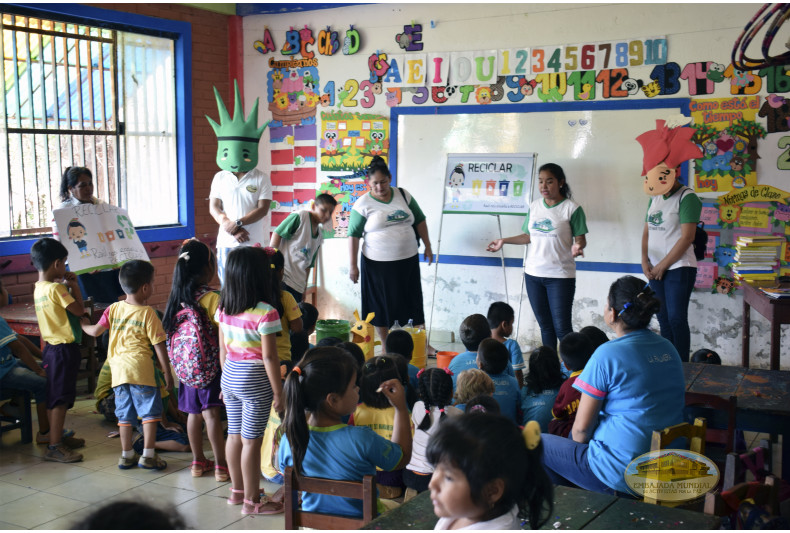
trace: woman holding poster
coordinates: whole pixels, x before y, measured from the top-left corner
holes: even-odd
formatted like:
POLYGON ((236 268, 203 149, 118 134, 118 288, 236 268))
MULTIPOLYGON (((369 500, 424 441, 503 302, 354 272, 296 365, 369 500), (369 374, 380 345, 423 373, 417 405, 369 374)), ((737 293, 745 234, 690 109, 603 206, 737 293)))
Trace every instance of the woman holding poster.
POLYGON ((523 234, 492 241, 486 249, 491 252, 498 252, 504 244, 532 245, 525 264, 525 281, 529 300, 541 331, 543 345, 556 349, 558 340, 572 331, 572 308, 575 291, 575 258, 583 255, 583 250, 586 246, 586 216, 581 206, 571 200, 571 193, 562 167, 552 162, 540 166, 538 185, 542 198, 532 202, 522 227, 523 234))
POLYGON ((375 326, 382 343, 386 341, 389 328, 397 321, 404 326, 411 319, 416 328, 425 327, 419 263, 418 244, 414 231, 425 244, 424 259, 431 265, 433 258, 425 217, 415 199, 404 189, 390 187, 391 175, 384 158, 375 155, 369 167, 367 180, 371 190, 355 202, 350 215, 348 231, 350 258, 350 280, 356 284, 361 277, 362 317, 372 312, 376 314, 371 323, 375 326), (362 247, 361 270, 358 265, 359 239, 364 239, 362 247))
MULTIPOLYGON (((92 204, 97 205, 106 203, 93 196, 94 188, 91 170, 85 167, 67 167, 63 174, 60 189, 60 196, 62 203, 55 209, 60 209, 72 207, 82 204, 92 204)), ((117 270, 106 270, 83 274, 78 276, 80 286, 85 297, 93 297, 95 302, 106 303, 114 303, 124 293, 119 283, 117 270)), ((71 234, 72 228, 70 223, 69 232, 69 237, 77 238, 79 234, 79 228, 74 226, 75 235, 71 234)), ((60 240, 56 225, 52 222, 53 237, 60 240)))

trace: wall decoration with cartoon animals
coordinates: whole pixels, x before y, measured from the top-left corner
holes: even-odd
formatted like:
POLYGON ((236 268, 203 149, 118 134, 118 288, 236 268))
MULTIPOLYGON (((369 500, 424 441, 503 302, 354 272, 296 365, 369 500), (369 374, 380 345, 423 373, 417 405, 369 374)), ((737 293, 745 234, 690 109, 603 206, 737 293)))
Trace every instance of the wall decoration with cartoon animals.
POLYGON ((326 193, 334 197, 338 203, 333 212, 330 222, 323 225, 324 230, 323 235, 325 239, 336 238, 343 238, 347 237, 348 226, 351 210, 355 201, 370 190, 366 181, 356 176, 353 176, 347 179, 341 178, 334 178, 324 182, 320 185, 316 194, 326 193))
POLYGON ((347 171, 366 168, 375 156, 380 156, 388 161, 389 149, 389 117, 380 114, 356 113, 340 111, 321 111, 321 117, 322 129, 320 147, 321 171, 347 171))
POLYGON ((53 214, 61 239, 69 254, 69 266, 71 271, 77 274, 118 267, 131 260, 149 260, 147 253, 130 219, 126 210, 109 204, 81 204, 77 206, 53 210, 53 214))
POLYGON ((738 263, 736 244, 739 237, 758 235, 774 235, 784 237, 785 242, 778 251, 775 272, 781 275, 790 275, 790 248, 787 243, 790 238, 790 204, 790 193, 770 186, 758 186, 745 187, 717 198, 702 198, 701 222, 708 235, 708 242, 704 260, 699 261, 695 288, 722 294, 731 294, 737 286, 732 268, 738 263))

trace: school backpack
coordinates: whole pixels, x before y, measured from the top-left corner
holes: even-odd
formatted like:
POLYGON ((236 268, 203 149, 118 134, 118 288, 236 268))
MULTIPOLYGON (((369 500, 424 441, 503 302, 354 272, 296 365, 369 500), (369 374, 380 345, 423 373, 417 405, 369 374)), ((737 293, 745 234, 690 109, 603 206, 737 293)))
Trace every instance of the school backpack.
MULTIPOLYGON (((196 388, 206 388, 216 377, 220 371, 217 331, 205 311, 201 309, 183 307, 174 317, 173 333, 167 337, 167 347, 171 362, 181 383, 196 388)), ((196 292, 195 302, 199 300, 211 289, 204 287, 196 292)))
MULTIPOLYGON (((703 222, 699 222, 695 229, 695 234, 693 242, 693 249, 696 260, 699 261, 704 260, 708 241, 708 234, 703 228, 703 222)), ((682 202, 683 196, 687 191, 691 191, 691 188, 687 188, 681 193, 680 202, 682 202)))

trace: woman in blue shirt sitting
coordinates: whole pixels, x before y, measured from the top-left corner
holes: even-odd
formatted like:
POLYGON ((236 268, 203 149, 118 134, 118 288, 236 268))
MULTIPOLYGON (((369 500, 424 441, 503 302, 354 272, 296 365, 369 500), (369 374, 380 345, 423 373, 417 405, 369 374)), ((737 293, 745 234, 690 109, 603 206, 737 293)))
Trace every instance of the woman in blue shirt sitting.
POLYGON ((625 276, 612 283, 604 309, 604 320, 617 337, 596 350, 573 386, 582 393, 570 439, 544 433, 544 461, 547 471, 555 484, 576 486, 589 490, 612 494, 616 492, 629 493, 624 477, 627 466, 636 457, 650 450, 652 432, 682 422, 685 382, 680 358, 676 349, 669 341, 647 329, 652 317, 660 308, 660 303, 646 282, 632 276, 625 276))

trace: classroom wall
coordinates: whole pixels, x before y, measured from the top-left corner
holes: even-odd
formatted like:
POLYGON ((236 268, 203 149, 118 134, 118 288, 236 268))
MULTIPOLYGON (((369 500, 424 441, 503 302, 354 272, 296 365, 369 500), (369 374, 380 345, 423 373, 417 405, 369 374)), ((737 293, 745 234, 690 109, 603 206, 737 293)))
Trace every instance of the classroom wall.
MULTIPOLYGON (((361 33, 362 46, 358 54, 346 56, 339 52, 331 57, 316 54, 320 76, 319 90, 331 79, 341 88, 347 79, 365 80, 368 76, 367 57, 374 52, 402 53, 393 39, 413 22, 422 24, 423 53, 579 43, 667 35, 669 51, 668 60, 683 66, 690 62, 711 61, 727 65, 734 40, 758 7, 753 4, 636 4, 410 4, 364 5, 292 14, 248 16, 244 18, 244 60, 246 109, 259 97, 264 120, 272 117, 266 109, 268 60, 285 58, 279 53, 260 54, 252 44, 263 39, 267 27, 279 52, 288 29, 310 27, 315 35, 327 26, 340 33, 340 42, 350 23, 361 33)), ((437 282, 433 328, 453 332, 467 314, 485 311, 492 301, 505 299, 501 268, 488 266, 442 265, 437 282)), ((693 348, 708 347, 717 350, 728 365, 740 363, 741 298, 695 291, 689 309, 693 348)), ((348 318, 360 302, 359 287, 348 280, 347 240, 333 239, 324 244, 320 277, 319 308, 325 318, 348 318)), ((575 329, 592 323, 603 328, 602 311, 607 288, 623 272, 599 272, 579 271, 573 317, 575 329)), ((767 366, 768 346, 768 322, 752 313, 752 365, 767 366)), ((525 350, 538 343, 539 331, 525 296, 518 338, 525 350)), ((787 189, 787 176, 764 164, 758 180, 787 189)), ((429 313, 435 269, 423 264, 422 273, 426 318, 429 313)), ((511 306, 517 307, 521 276, 519 268, 508 268, 507 275, 511 306)), ((419 188, 412 191, 428 215, 436 218, 441 200, 421 195, 419 188)), ((598 192, 577 200, 583 205, 607 203, 606 188, 601 186, 598 192)), ((371 109, 341 108, 346 111, 390 114, 382 94, 371 109)), ((612 235, 595 232, 596 220, 591 219, 589 242, 602 242, 612 235)), ((641 232, 643 220, 633 220, 619 229, 624 233, 641 232)), ((709 97, 729 97, 729 85, 720 83, 709 97)), ((265 161, 271 148, 266 133, 261 144, 261 161, 265 161)), ((637 201, 647 203, 639 184, 633 191, 637 201)), ((569 178, 572 183, 585 179, 585 172, 576 172, 569 178)), ((404 90, 402 105, 410 105, 413 93, 404 90)), ((637 142, 613 150, 639 151, 637 142)), ((542 153, 539 160, 551 161, 552 153, 542 153)), ((677 97, 689 97, 684 81, 684 89, 677 97)), ((786 330, 781 340, 786 347, 789 340, 786 330)), ((436 250, 437 234, 432 230, 431 237, 436 250)), ((640 168, 633 168, 633 177, 638 177, 640 168)), ((594 261, 606 262, 606 257, 595 257, 594 261)), ((583 159, 575 163, 583 170, 583 159)), ((638 78, 648 76, 640 70, 638 78)), ((766 96, 765 85, 759 94, 766 96)), ((658 111, 655 118, 665 118, 658 111)), ((319 179, 327 173, 317 172, 319 179)))
MULTIPOLYGON (((216 137, 203 115, 216 116, 217 110, 212 87, 216 86, 226 101, 230 98, 228 48, 229 16, 177 4, 94 4, 95 7, 166 19, 189 22, 192 26, 192 114, 195 223, 196 237, 212 245, 216 241, 217 226, 208 213, 208 198, 211 181, 216 170, 216 137)), ((156 269, 155 292, 149 304, 163 309, 169 294, 176 257, 175 253, 181 242, 161 243, 161 247, 152 256, 152 262, 156 269)), ((33 272, 3 275, 3 284, 16 301, 32 301, 33 287, 38 273, 33 272)))

